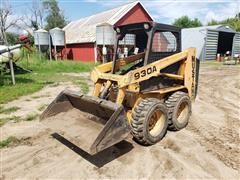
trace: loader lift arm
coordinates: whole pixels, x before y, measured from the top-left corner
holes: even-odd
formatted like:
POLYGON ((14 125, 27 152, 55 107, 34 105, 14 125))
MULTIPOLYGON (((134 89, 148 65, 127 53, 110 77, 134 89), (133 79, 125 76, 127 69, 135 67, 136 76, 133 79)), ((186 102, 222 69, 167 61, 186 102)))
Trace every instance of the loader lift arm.
MULTIPOLYGON (((100 91, 101 87, 100 84, 104 81, 110 81, 115 82, 119 86, 119 90, 126 93, 126 89, 131 92, 139 93, 140 91, 139 83, 143 81, 147 80, 153 77, 157 77, 166 76, 170 78, 180 80, 184 82, 183 84, 176 87, 167 88, 163 90, 159 90, 160 95, 166 92, 176 91, 174 90, 179 89, 186 89, 188 92, 190 97, 195 98, 195 86, 196 86, 192 72, 196 71, 195 70, 193 64, 197 63, 196 62, 195 55, 195 48, 189 48, 189 49, 171 56, 162 59, 154 62, 123 75, 112 74, 108 73, 111 69, 113 62, 106 63, 101 65, 97 67, 92 71, 91 78, 95 85, 93 93, 94 96, 99 96, 100 91), (181 65, 179 69, 178 74, 170 73, 162 73, 161 70, 177 62, 181 62, 181 65)), ((131 56, 125 59, 119 60, 116 63, 116 70, 118 70, 125 65, 133 62, 138 60, 143 57, 145 53, 139 53, 141 54, 131 56)), ((117 101, 118 104, 122 104, 122 101, 117 101)), ((155 91, 147 93, 157 93, 155 91)), ((123 100, 123 97, 117 99, 123 100)))

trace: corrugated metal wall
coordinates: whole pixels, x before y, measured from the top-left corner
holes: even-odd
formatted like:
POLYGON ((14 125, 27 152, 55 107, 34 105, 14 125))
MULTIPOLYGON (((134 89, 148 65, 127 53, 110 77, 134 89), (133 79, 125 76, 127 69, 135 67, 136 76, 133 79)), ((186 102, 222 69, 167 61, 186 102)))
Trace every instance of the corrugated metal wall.
POLYGON ((205 47, 205 54, 204 52, 205 56, 202 58, 205 60, 215 60, 216 58, 218 43, 218 38, 219 32, 217 31, 211 30, 207 30, 206 42, 205 47))
POLYGON ((194 28, 185 28, 187 29, 182 29, 182 50, 184 50, 190 47, 195 47, 196 49, 196 57, 199 59, 203 60, 205 54, 204 53, 205 47, 205 43, 206 33, 207 33, 206 29, 194 28))
POLYGON ((236 54, 240 54, 240 33, 236 33, 233 40, 233 46, 232 51, 233 53, 232 52, 233 56, 236 54))

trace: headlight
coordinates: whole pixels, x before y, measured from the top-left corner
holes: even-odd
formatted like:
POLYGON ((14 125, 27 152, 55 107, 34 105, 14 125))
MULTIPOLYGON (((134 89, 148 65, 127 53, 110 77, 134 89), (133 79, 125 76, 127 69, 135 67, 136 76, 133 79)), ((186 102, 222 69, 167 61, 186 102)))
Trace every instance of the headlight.
POLYGON ((149 28, 149 24, 145 23, 144 26, 144 27, 147 31, 149 28))
POLYGON ((116 28, 116 32, 119 33, 120 33, 120 28, 116 28))

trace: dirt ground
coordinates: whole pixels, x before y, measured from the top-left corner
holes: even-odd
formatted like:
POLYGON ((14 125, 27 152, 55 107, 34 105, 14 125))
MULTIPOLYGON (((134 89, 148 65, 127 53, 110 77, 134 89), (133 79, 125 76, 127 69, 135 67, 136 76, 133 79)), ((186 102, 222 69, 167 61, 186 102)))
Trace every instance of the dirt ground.
MULTIPOLYGON (((1 149, 1 177, 6 179, 15 178, 27 178, 31 179, 46 178, 73 178, 86 179, 91 178, 95 179, 106 178, 146 178, 157 179, 161 178, 174 179, 187 179, 211 178, 220 179, 238 179, 240 175, 238 170, 240 169, 240 152, 239 148, 240 140, 239 136, 240 118, 240 68, 232 66, 218 67, 206 67, 206 65, 201 67, 198 97, 193 105, 193 113, 191 119, 187 128, 177 132, 168 132, 163 140, 157 144, 149 147, 144 147, 137 144, 130 137, 124 141, 94 156, 91 156, 69 142, 57 136, 51 136, 51 131, 37 120, 32 121, 10 122, 1 127, 1 140, 5 139, 10 136, 14 136, 23 140, 21 144, 7 148, 1 149)), ((18 115, 23 116, 33 112, 40 113, 39 107, 43 104, 49 104, 60 91, 66 88, 77 90, 80 88, 70 83, 46 87, 40 91, 30 96, 23 97, 5 105, 5 107, 17 106, 21 109, 9 115, 18 115)))

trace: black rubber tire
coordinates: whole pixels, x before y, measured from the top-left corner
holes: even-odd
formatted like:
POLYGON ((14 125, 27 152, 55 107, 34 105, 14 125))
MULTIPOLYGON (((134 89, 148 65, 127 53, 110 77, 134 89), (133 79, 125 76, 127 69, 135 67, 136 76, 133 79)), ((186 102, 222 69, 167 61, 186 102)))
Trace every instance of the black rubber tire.
POLYGON ((187 126, 191 113, 191 101, 187 93, 180 91, 176 91, 178 92, 175 92, 171 95, 168 98, 165 102, 166 105, 168 109, 168 129, 171 130, 176 131, 181 129, 187 126), (188 105, 187 113, 181 122, 179 122, 178 117, 178 111, 182 103, 186 103, 187 107, 188 105))
POLYGON ((147 98, 145 99, 144 99, 134 108, 132 113, 131 130, 134 140, 143 145, 152 145, 156 143, 162 139, 165 135, 167 131, 168 123, 168 113, 167 108, 164 103, 163 103, 159 100, 155 98, 147 98), (157 133, 157 135, 153 136, 150 134, 149 127, 149 121, 153 114, 156 110, 160 110, 163 115, 163 122, 160 133, 157 133))

